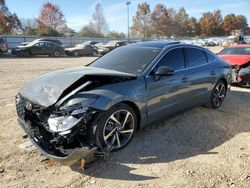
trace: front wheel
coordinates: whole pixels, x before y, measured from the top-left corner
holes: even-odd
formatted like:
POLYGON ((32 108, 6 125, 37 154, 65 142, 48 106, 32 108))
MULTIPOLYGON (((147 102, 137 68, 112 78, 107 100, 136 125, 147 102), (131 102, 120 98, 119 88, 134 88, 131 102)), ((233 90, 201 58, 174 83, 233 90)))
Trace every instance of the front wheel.
POLYGON ((103 149, 107 147, 113 147, 112 151, 116 151, 123 148, 124 147, 130 142, 133 136, 137 126, 137 118, 135 113, 133 109, 129 106, 125 104, 121 103, 116 105, 112 107, 108 110, 100 114, 98 119, 93 125, 97 125, 95 137, 95 142, 98 147, 103 149))
POLYGON ((216 84, 212 91, 209 102, 206 106, 210 108, 216 109, 220 107, 222 104, 226 95, 227 90, 225 81, 219 80, 216 84))

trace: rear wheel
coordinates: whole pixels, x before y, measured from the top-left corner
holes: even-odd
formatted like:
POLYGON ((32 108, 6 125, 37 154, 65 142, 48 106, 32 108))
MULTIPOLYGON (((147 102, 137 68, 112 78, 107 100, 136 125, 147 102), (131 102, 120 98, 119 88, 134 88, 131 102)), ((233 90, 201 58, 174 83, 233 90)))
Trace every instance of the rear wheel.
POLYGON ((97 55, 97 51, 94 51, 92 55, 94 57, 98 56, 97 55))
POLYGON ((56 52, 55 50, 53 54, 54 56, 55 57, 59 57, 60 56, 60 52, 56 50, 56 52))
POLYGON ((96 143, 98 147, 103 149, 107 147, 113 147, 112 151, 115 151, 121 149, 127 145, 131 140, 133 136, 136 129, 137 123, 137 118, 133 109, 129 106, 121 103, 116 105, 112 107, 107 111, 106 111, 99 115, 100 118, 98 118, 97 122, 94 122, 94 125, 97 125, 95 137, 96 143))
POLYGON ((220 107, 222 104, 226 95, 227 90, 225 81, 219 80, 213 89, 212 93, 211 94, 209 102, 206 106, 210 108, 216 109, 220 107))
POLYGON ((73 55, 76 57, 80 56, 79 55, 78 51, 74 51, 73 55))

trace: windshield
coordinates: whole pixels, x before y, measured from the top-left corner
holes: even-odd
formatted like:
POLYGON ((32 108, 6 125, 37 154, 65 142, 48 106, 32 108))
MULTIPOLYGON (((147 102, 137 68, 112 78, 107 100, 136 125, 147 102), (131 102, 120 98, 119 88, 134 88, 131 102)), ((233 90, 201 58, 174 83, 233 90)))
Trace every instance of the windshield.
POLYGON ((228 55, 233 54, 238 55, 236 54, 245 55, 250 55, 250 48, 226 48, 222 50, 218 55, 228 55))
POLYGON ((159 53, 162 49, 155 48, 135 47, 130 47, 126 46, 124 47, 120 47, 110 52, 104 56, 98 59, 90 65, 88 66, 102 68, 124 72, 134 74, 138 74, 142 73, 145 69, 159 53))
POLYGON ((76 44, 75 47, 79 48, 83 48, 87 45, 83 44, 76 44))

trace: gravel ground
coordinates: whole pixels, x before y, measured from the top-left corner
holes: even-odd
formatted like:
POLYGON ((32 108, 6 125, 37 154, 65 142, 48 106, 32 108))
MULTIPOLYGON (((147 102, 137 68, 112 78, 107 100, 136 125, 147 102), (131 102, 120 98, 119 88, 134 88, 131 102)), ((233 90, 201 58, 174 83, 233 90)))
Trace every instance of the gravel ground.
MULTIPOLYGON (((14 102, 14 97, 20 88, 29 80, 42 74, 56 70, 86 64, 94 59, 90 57, 74 58, 49 58, 45 57, 29 58, 11 58, 5 57, 0 59, 0 165, 0 187, 124 187, 222 187, 241 187, 246 188, 250 177, 250 111, 249 107, 250 101, 250 89, 232 87, 222 107, 216 111, 200 107, 146 128, 137 133, 131 143, 121 151, 110 154, 106 159, 95 162, 87 172, 82 172, 77 165, 69 167, 61 165, 52 161, 41 161, 41 155, 36 151, 24 151, 17 146, 28 140, 22 138, 23 132, 17 123, 14 102)), ((219 51, 218 47, 214 51, 219 51)))

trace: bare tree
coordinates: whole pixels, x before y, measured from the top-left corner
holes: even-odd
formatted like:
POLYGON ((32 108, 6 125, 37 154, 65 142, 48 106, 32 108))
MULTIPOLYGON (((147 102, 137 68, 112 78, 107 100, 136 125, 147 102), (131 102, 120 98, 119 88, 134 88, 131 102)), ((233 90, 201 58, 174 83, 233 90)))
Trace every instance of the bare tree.
POLYGON ((21 32, 21 23, 18 17, 15 13, 13 14, 10 12, 5 2, 5 0, 0 0, 0 34, 12 34, 21 32))
POLYGON ((106 22, 106 20, 104 16, 102 5, 99 3, 97 3, 95 7, 95 11, 92 17, 92 21, 91 24, 94 28, 97 33, 100 34, 105 34, 108 30, 108 26, 106 22))
POLYGON ((143 33, 143 37, 145 38, 149 36, 150 36, 150 28, 151 14, 150 7, 148 3, 145 2, 141 4, 138 4, 138 6, 136 14, 133 18, 133 24, 131 28, 132 29, 132 33, 137 33, 135 32, 143 33))
POLYGON ((161 4, 157 4, 154 9, 151 15, 151 28, 152 34, 156 34, 157 36, 158 37, 163 36, 167 36, 168 31, 170 28, 170 22, 171 22, 168 10, 166 9, 165 5, 161 4))
POLYGON ((39 27, 48 27, 54 30, 58 31, 65 27, 66 25, 66 21, 62 12, 59 7, 55 5, 48 2, 44 4, 37 20, 38 26, 39 27))

